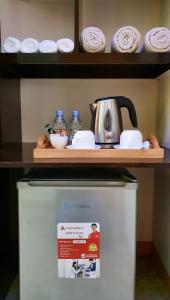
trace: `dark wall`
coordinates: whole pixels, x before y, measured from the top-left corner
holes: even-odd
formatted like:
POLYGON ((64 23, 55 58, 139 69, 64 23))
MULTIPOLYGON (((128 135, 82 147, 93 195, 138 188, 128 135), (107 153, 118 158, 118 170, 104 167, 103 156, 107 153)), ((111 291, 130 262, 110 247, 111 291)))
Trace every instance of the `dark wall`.
POLYGON ((21 111, 20 90, 20 80, 18 79, 0 79, 0 143, 1 149, 4 144, 9 143, 19 143, 22 141, 21 130, 21 111))

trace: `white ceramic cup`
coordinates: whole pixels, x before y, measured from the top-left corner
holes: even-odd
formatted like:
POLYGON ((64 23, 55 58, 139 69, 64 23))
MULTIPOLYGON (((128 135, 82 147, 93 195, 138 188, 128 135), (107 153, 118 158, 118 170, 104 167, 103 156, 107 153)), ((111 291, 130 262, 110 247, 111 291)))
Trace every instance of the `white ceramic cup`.
POLYGON ((95 147, 95 137, 92 131, 88 130, 81 130, 76 132, 72 141, 72 147, 76 149, 94 149, 95 147))
POLYGON ((50 134, 50 141, 52 146, 57 149, 64 149, 68 142, 68 136, 62 136, 59 134, 50 134))
POLYGON ((141 149, 143 148, 148 149, 149 147, 149 142, 147 142, 147 141, 143 143, 143 139, 142 134, 139 130, 125 130, 121 133, 120 138, 120 149, 141 149))

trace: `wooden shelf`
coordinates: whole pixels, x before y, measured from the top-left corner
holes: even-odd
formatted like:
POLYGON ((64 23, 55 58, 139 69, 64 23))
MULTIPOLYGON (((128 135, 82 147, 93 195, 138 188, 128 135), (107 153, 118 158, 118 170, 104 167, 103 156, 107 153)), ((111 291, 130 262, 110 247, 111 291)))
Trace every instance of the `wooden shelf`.
POLYGON ((88 166, 97 167, 155 167, 170 167, 170 149, 165 149, 165 159, 120 159, 116 158, 110 159, 105 158, 95 159, 89 159, 91 158, 81 160, 81 159, 40 159, 33 159, 33 150, 36 144, 32 143, 24 143, 13 146, 7 146, 4 150, 0 151, 0 168, 22 168, 29 167, 27 168, 40 167, 72 167, 70 166, 79 167, 90 167, 88 166))
POLYGON ((12 54, 0 53, 0 65, 1 69, 0 71, 1 77, 12 78, 10 77, 17 78, 155 78, 167 71, 170 67, 170 54, 168 53, 161 54, 153 53, 134 53, 130 54, 112 53, 103 53, 97 54, 83 53, 64 54, 24 54, 20 53, 16 54, 12 54))

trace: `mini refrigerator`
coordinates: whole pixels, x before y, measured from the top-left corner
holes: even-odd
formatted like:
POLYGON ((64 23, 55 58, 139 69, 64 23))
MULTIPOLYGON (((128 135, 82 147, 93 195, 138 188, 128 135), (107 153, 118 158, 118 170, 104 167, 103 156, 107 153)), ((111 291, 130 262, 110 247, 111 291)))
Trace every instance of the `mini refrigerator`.
POLYGON ((134 300, 136 239, 136 204, 137 182, 134 176, 125 169, 71 169, 32 170, 18 183, 19 203, 19 243, 20 265, 20 300, 88 300, 134 300))

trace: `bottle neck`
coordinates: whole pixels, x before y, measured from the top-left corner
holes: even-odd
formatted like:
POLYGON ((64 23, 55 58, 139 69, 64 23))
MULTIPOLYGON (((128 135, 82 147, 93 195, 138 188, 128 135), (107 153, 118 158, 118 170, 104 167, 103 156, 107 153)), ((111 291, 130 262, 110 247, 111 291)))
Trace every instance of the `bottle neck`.
POLYGON ((62 116, 58 116, 57 115, 56 120, 60 121, 64 120, 64 117, 62 116))
POLYGON ((73 118, 72 116, 72 121, 80 121, 80 120, 79 116, 74 116, 73 118))

